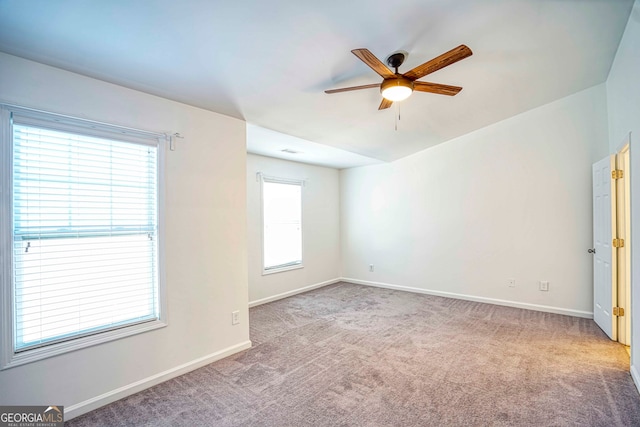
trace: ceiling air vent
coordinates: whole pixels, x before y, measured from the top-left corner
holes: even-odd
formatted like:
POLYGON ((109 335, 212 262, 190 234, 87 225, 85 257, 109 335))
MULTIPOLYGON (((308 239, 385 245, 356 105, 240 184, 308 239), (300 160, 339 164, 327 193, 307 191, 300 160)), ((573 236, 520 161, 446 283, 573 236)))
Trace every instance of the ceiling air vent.
POLYGON ((280 151, 286 153, 291 154, 299 154, 302 152, 297 151, 287 148, 285 149, 283 149, 280 151))

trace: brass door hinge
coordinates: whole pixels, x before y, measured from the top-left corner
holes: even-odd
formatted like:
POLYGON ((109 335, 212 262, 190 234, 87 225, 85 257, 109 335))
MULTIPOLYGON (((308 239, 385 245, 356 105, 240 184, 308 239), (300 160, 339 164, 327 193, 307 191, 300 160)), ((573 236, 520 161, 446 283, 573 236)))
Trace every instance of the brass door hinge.
POLYGON ((619 179, 623 178, 624 174, 623 170, 613 170, 611 171, 612 179, 619 179))
POLYGON ((618 316, 620 317, 624 316, 624 308, 620 307, 613 307, 613 314, 614 316, 618 316))
POLYGON ((624 239, 613 238, 612 245, 615 248, 623 248, 624 246, 624 239))

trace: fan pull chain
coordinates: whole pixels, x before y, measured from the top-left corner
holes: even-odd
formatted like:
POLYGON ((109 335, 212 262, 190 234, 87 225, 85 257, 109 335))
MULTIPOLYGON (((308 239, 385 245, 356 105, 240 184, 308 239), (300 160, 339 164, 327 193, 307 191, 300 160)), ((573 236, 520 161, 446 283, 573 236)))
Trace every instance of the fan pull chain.
POLYGON ((398 129, 398 122, 399 122, 401 118, 400 113, 400 104, 396 102, 397 114, 398 115, 394 115, 395 119, 395 131, 399 130, 398 129))

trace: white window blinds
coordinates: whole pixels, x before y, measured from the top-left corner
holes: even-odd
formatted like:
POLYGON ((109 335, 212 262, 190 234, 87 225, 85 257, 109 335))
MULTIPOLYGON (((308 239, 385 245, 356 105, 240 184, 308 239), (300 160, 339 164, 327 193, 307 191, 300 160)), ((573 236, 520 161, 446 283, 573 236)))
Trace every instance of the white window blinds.
POLYGON ((263 177, 262 182, 263 214, 263 248, 264 268, 265 272, 297 267, 302 265, 302 181, 289 181, 275 178, 263 177))
POLYGON ((54 130, 35 121, 13 120, 13 273, 14 353, 45 345, 157 319, 159 315, 158 276, 158 140, 142 143, 96 136, 96 132, 68 131, 63 125, 54 130))

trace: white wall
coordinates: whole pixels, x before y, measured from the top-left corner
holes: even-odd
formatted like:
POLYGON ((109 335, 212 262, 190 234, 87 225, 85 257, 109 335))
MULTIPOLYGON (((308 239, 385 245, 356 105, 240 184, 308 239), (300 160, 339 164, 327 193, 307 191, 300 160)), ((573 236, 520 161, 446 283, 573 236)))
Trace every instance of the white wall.
POLYGON ((607 125, 605 86, 599 85, 448 142, 391 163, 341 171, 342 237, 343 274, 346 280, 403 287, 445 295, 464 296, 486 301, 507 300, 521 306, 589 317, 592 313, 592 258, 586 251, 592 244, 591 164, 607 154, 607 125), (550 292, 538 291, 538 280, 550 281, 550 292), (516 288, 507 287, 507 278, 516 278, 516 288), (368 272, 368 264, 374 264, 375 272, 368 272))
POLYGON ((276 159, 252 154, 247 154, 247 191, 249 302, 253 305, 293 294, 302 289, 307 289, 337 281, 340 276, 339 171, 335 169, 276 159), (256 172, 278 177, 307 180, 303 189, 303 260, 304 268, 266 275, 262 276, 262 231, 260 183, 256 181, 256 172))
POLYGON ((619 47, 606 84, 609 116, 609 138, 610 149, 612 153, 616 152, 624 138, 631 132, 630 154, 631 158, 631 243, 632 269, 632 304, 631 371, 636 384, 640 389, 640 232, 640 96, 640 2, 636 1, 619 47))
POLYGON ((4 102, 151 131, 180 132, 186 139, 178 141, 176 151, 166 153, 166 283, 168 291, 169 327, 6 370, 0 372, 0 404, 40 405, 52 402, 66 406, 73 416, 147 386, 151 383, 249 346, 247 301, 246 222, 245 125, 242 121, 0 53, 0 97, 4 102), (231 310, 240 310, 241 325, 231 326, 231 310), (120 394, 108 394, 121 387, 126 387, 120 394), (136 381, 143 381, 136 387, 126 388, 136 381))

